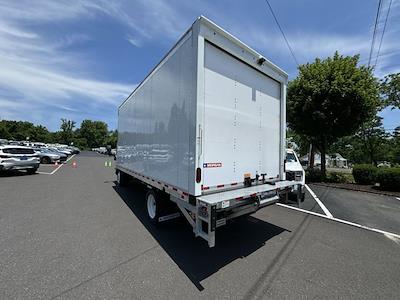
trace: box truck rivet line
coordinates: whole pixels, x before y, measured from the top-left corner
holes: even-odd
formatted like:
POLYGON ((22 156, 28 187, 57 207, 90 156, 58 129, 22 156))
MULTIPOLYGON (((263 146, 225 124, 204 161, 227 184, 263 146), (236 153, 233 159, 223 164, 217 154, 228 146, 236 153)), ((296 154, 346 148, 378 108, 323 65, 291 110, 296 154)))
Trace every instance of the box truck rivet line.
POLYGON ((231 219, 254 212, 263 207, 274 204, 294 190, 298 182, 285 180, 284 164, 285 154, 286 94, 287 74, 255 51, 206 18, 200 16, 160 62, 118 108, 118 141, 116 159, 117 184, 126 185, 132 177, 148 188, 146 208, 150 220, 155 224, 183 215, 192 227, 195 235, 205 239, 210 247, 214 247, 216 228, 224 225, 231 219))

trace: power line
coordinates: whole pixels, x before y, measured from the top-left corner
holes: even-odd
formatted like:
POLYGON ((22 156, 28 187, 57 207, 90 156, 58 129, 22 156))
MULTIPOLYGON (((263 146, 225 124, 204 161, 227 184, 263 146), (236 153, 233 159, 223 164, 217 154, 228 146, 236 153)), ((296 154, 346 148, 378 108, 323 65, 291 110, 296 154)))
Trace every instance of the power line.
POLYGON ((375 68, 377 64, 379 55, 381 49, 382 43, 386 28, 387 24, 387 22, 389 14, 391 8, 392 0, 390 0, 386 15, 386 16, 382 33, 381 37, 377 54, 375 61, 374 67, 372 68, 375 68))
POLYGON ((369 67, 371 62, 373 50, 374 48, 375 41, 377 29, 377 26, 380 14, 381 8, 382 0, 379 0, 377 12, 375 20, 373 35, 371 45, 369 57, 368 62, 368 67, 369 67))
POLYGON ((268 6, 275 21, 285 41, 288 48, 289 49, 292 56, 297 66, 299 66, 299 64, 294 53, 282 28, 279 23, 277 18, 273 10, 271 5, 268 0, 265 0, 268 6))
MULTIPOLYGON (((381 57, 395 55, 398 53, 400 53, 400 51, 390 51, 382 53, 381 53, 378 55, 373 56, 372 59, 376 59, 377 57, 381 57)), ((368 59, 369 58, 363 58, 358 61, 358 63, 365 64, 363 63, 367 63, 368 59)))

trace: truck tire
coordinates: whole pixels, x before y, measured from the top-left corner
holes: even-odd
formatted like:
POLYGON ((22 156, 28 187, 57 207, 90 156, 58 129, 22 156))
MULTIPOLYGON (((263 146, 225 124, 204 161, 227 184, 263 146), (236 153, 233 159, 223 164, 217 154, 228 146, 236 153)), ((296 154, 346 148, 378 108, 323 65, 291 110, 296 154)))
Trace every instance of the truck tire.
POLYGON ((153 190, 149 190, 146 195, 146 203, 145 205, 147 214, 149 219, 154 225, 158 225, 160 222, 158 217, 162 216, 164 204, 159 194, 157 193, 153 190))
POLYGON ((129 175, 119 170, 117 172, 117 182, 118 186, 122 187, 127 185, 129 181, 129 175))

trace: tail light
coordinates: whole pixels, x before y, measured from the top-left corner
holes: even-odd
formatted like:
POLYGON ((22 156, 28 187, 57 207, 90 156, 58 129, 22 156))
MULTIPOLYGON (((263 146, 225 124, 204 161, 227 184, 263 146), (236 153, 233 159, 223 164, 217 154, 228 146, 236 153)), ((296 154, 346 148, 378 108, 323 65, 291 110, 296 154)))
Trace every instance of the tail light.
POLYGON ((201 181, 201 168, 197 168, 196 171, 196 183, 200 183, 201 181))

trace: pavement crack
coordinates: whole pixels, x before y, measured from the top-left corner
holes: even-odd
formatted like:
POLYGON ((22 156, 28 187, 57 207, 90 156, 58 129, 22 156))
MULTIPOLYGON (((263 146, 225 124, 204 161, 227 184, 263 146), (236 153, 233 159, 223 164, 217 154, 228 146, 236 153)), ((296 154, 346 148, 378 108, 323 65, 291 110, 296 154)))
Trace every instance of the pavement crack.
POLYGON ((156 245, 128 259, 123 261, 112 267, 85 280, 74 286, 69 288, 54 296, 49 299, 52 300, 57 298, 81 286, 91 281, 104 275, 105 274, 118 268, 125 264, 126 264, 136 259, 145 254, 158 247, 160 245, 156 245))

